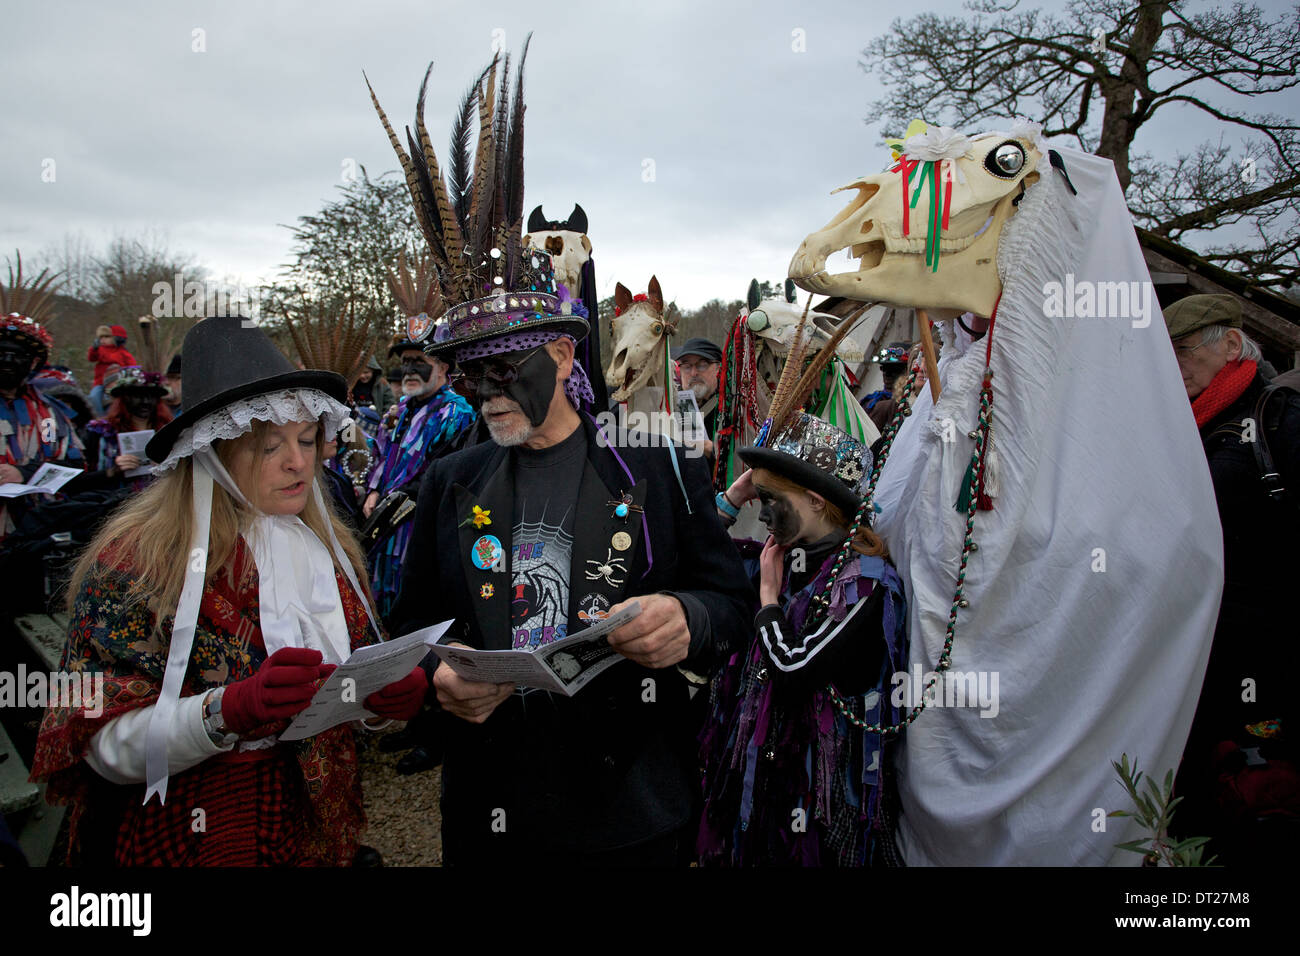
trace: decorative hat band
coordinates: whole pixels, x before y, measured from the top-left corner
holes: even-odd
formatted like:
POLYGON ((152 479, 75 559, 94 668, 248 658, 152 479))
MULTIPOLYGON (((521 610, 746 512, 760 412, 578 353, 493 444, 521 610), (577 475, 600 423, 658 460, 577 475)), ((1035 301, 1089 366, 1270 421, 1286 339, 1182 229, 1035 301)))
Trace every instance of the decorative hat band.
POLYGON ((166 392, 167 388, 160 373, 146 372, 139 366, 124 366, 120 371, 111 386, 110 393, 114 393, 120 390, 128 388, 148 388, 166 392))
POLYGON ((865 483, 871 471, 872 457, 869 447, 835 426, 805 412, 801 412, 776 436, 761 434, 756 444, 790 456, 808 464, 836 479, 858 498, 865 492, 865 483))
POLYGON ((510 293, 503 291, 490 297, 473 300, 450 308, 444 317, 436 323, 433 339, 437 344, 472 335, 509 330, 534 320, 563 314, 559 297, 549 293, 533 291, 510 293))
POLYGON ((0 332, 10 333, 9 337, 16 335, 28 338, 35 344, 47 350, 52 346, 52 336, 43 326, 28 316, 17 313, 11 313, 6 316, 0 317, 0 332))

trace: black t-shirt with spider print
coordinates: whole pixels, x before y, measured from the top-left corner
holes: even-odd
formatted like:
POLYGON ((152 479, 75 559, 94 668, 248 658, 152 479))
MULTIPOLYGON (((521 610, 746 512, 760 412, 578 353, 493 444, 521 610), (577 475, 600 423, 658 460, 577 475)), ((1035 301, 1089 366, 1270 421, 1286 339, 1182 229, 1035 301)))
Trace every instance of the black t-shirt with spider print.
POLYGON ((580 426, 567 439, 549 448, 534 450, 521 446, 514 447, 514 519, 510 565, 512 573, 511 616, 514 648, 532 650, 565 637, 568 631, 569 576, 577 501, 587 455, 587 435, 580 426))

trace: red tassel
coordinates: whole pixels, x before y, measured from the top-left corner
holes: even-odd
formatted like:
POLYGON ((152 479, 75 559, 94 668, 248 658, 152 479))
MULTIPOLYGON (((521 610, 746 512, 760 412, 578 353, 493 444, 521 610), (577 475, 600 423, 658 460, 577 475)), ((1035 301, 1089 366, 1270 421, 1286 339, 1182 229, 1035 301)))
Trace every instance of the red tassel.
POLYGON ((943 206, 942 219, 942 229, 947 230, 949 227, 949 214, 952 195, 952 168, 950 164, 948 175, 946 179, 946 186, 943 206))
POLYGON ((907 159, 903 157, 896 168, 901 172, 902 180, 902 234, 906 237, 909 233, 909 203, 908 199, 911 169, 916 165, 917 160, 910 164, 907 159))

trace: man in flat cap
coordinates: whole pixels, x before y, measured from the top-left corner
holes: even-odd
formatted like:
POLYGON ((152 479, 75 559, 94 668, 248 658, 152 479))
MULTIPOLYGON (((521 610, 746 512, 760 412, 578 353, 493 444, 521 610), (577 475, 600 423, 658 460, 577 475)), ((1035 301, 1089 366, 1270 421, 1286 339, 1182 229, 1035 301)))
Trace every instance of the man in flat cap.
POLYGON ((1259 347, 1243 332, 1241 306, 1232 295, 1193 295, 1176 302, 1163 313, 1206 451, 1224 535, 1225 585, 1211 655, 1176 787, 1183 799, 1175 823, 1186 836, 1212 836, 1206 855, 1218 854, 1220 863, 1240 866, 1294 857, 1300 825, 1300 787, 1295 740, 1300 728, 1294 710, 1295 623, 1289 604, 1300 567, 1300 393, 1270 384, 1258 369, 1263 360, 1259 347))
POLYGON ((704 427, 709 439, 701 443, 708 466, 712 468, 714 456, 714 444, 712 439, 716 432, 719 376, 722 359, 721 349, 709 339, 696 337, 688 340, 672 354, 681 374, 681 387, 693 392, 703 420, 704 427))

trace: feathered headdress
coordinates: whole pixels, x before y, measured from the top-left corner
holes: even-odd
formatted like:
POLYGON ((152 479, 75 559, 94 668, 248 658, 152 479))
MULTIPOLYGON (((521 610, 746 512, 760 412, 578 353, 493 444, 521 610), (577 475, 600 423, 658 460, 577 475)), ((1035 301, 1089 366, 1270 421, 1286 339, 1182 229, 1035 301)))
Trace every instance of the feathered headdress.
POLYGON ((587 334, 588 324, 558 297, 549 254, 523 248, 524 133, 523 68, 532 34, 528 35, 512 87, 509 56, 494 58, 463 96, 453 123, 446 182, 423 120, 424 105, 432 63, 427 70, 417 98, 414 135, 408 127, 404 149, 371 88, 372 100, 405 174, 436 279, 438 297, 434 299, 431 285, 421 292, 419 273, 396 281, 417 309, 409 313, 407 337, 431 354, 449 353, 468 343, 541 328, 557 329, 579 341, 587 334), (469 149, 476 114, 479 130, 472 158, 469 149), (429 302, 442 312, 441 317, 428 313, 429 302))
POLYGON ((58 287, 57 276, 46 269, 29 281, 24 279, 20 254, 15 251, 16 267, 10 264, 8 283, 0 286, 0 337, 19 342, 34 350, 43 363, 46 359, 53 340, 44 326, 54 315, 54 293, 58 287))
POLYGON ((335 372, 345 379, 350 389, 357 381, 384 333, 382 329, 376 331, 373 314, 361 314, 353 300, 347 300, 341 310, 325 308, 304 298, 300 307, 286 311, 286 325, 306 368, 335 372))
POLYGON ((447 308, 484 295, 483 286, 499 275, 510 288, 519 268, 523 218, 523 70, 531 34, 525 42, 512 89, 509 76, 510 56, 497 56, 465 93, 453 124, 446 184, 424 121, 424 107, 432 63, 428 66, 417 97, 414 135, 408 126, 404 150, 367 78, 370 96, 402 167, 441 287, 440 295, 447 308), (475 114, 478 120, 478 136, 472 160, 468 151, 475 114), (488 252, 493 248, 502 251, 507 261, 503 273, 488 252))
POLYGON ((751 467, 771 468, 835 502, 847 512, 855 511, 871 468, 871 455, 867 446, 839 427, 803 410, 835 353, 836 347, 855 325, 865 311, 865 307, 843 321, 810 361, 806 361, 809 346, 803 335, 808 312, 806 307, 796 329, 793 344, 774 394, 769 414, 753 446, 741 449, 739 455, 751 467))
POLYGON ((411 271, 404 252, 395 266, 387 275, 389 285, 394 297, 407 321, 407 340, 418 342, 425 338, 437 318, 443 314, 445 307, 437 272, 430 257, 421 255, 416 261, 415 269, 411 271))

